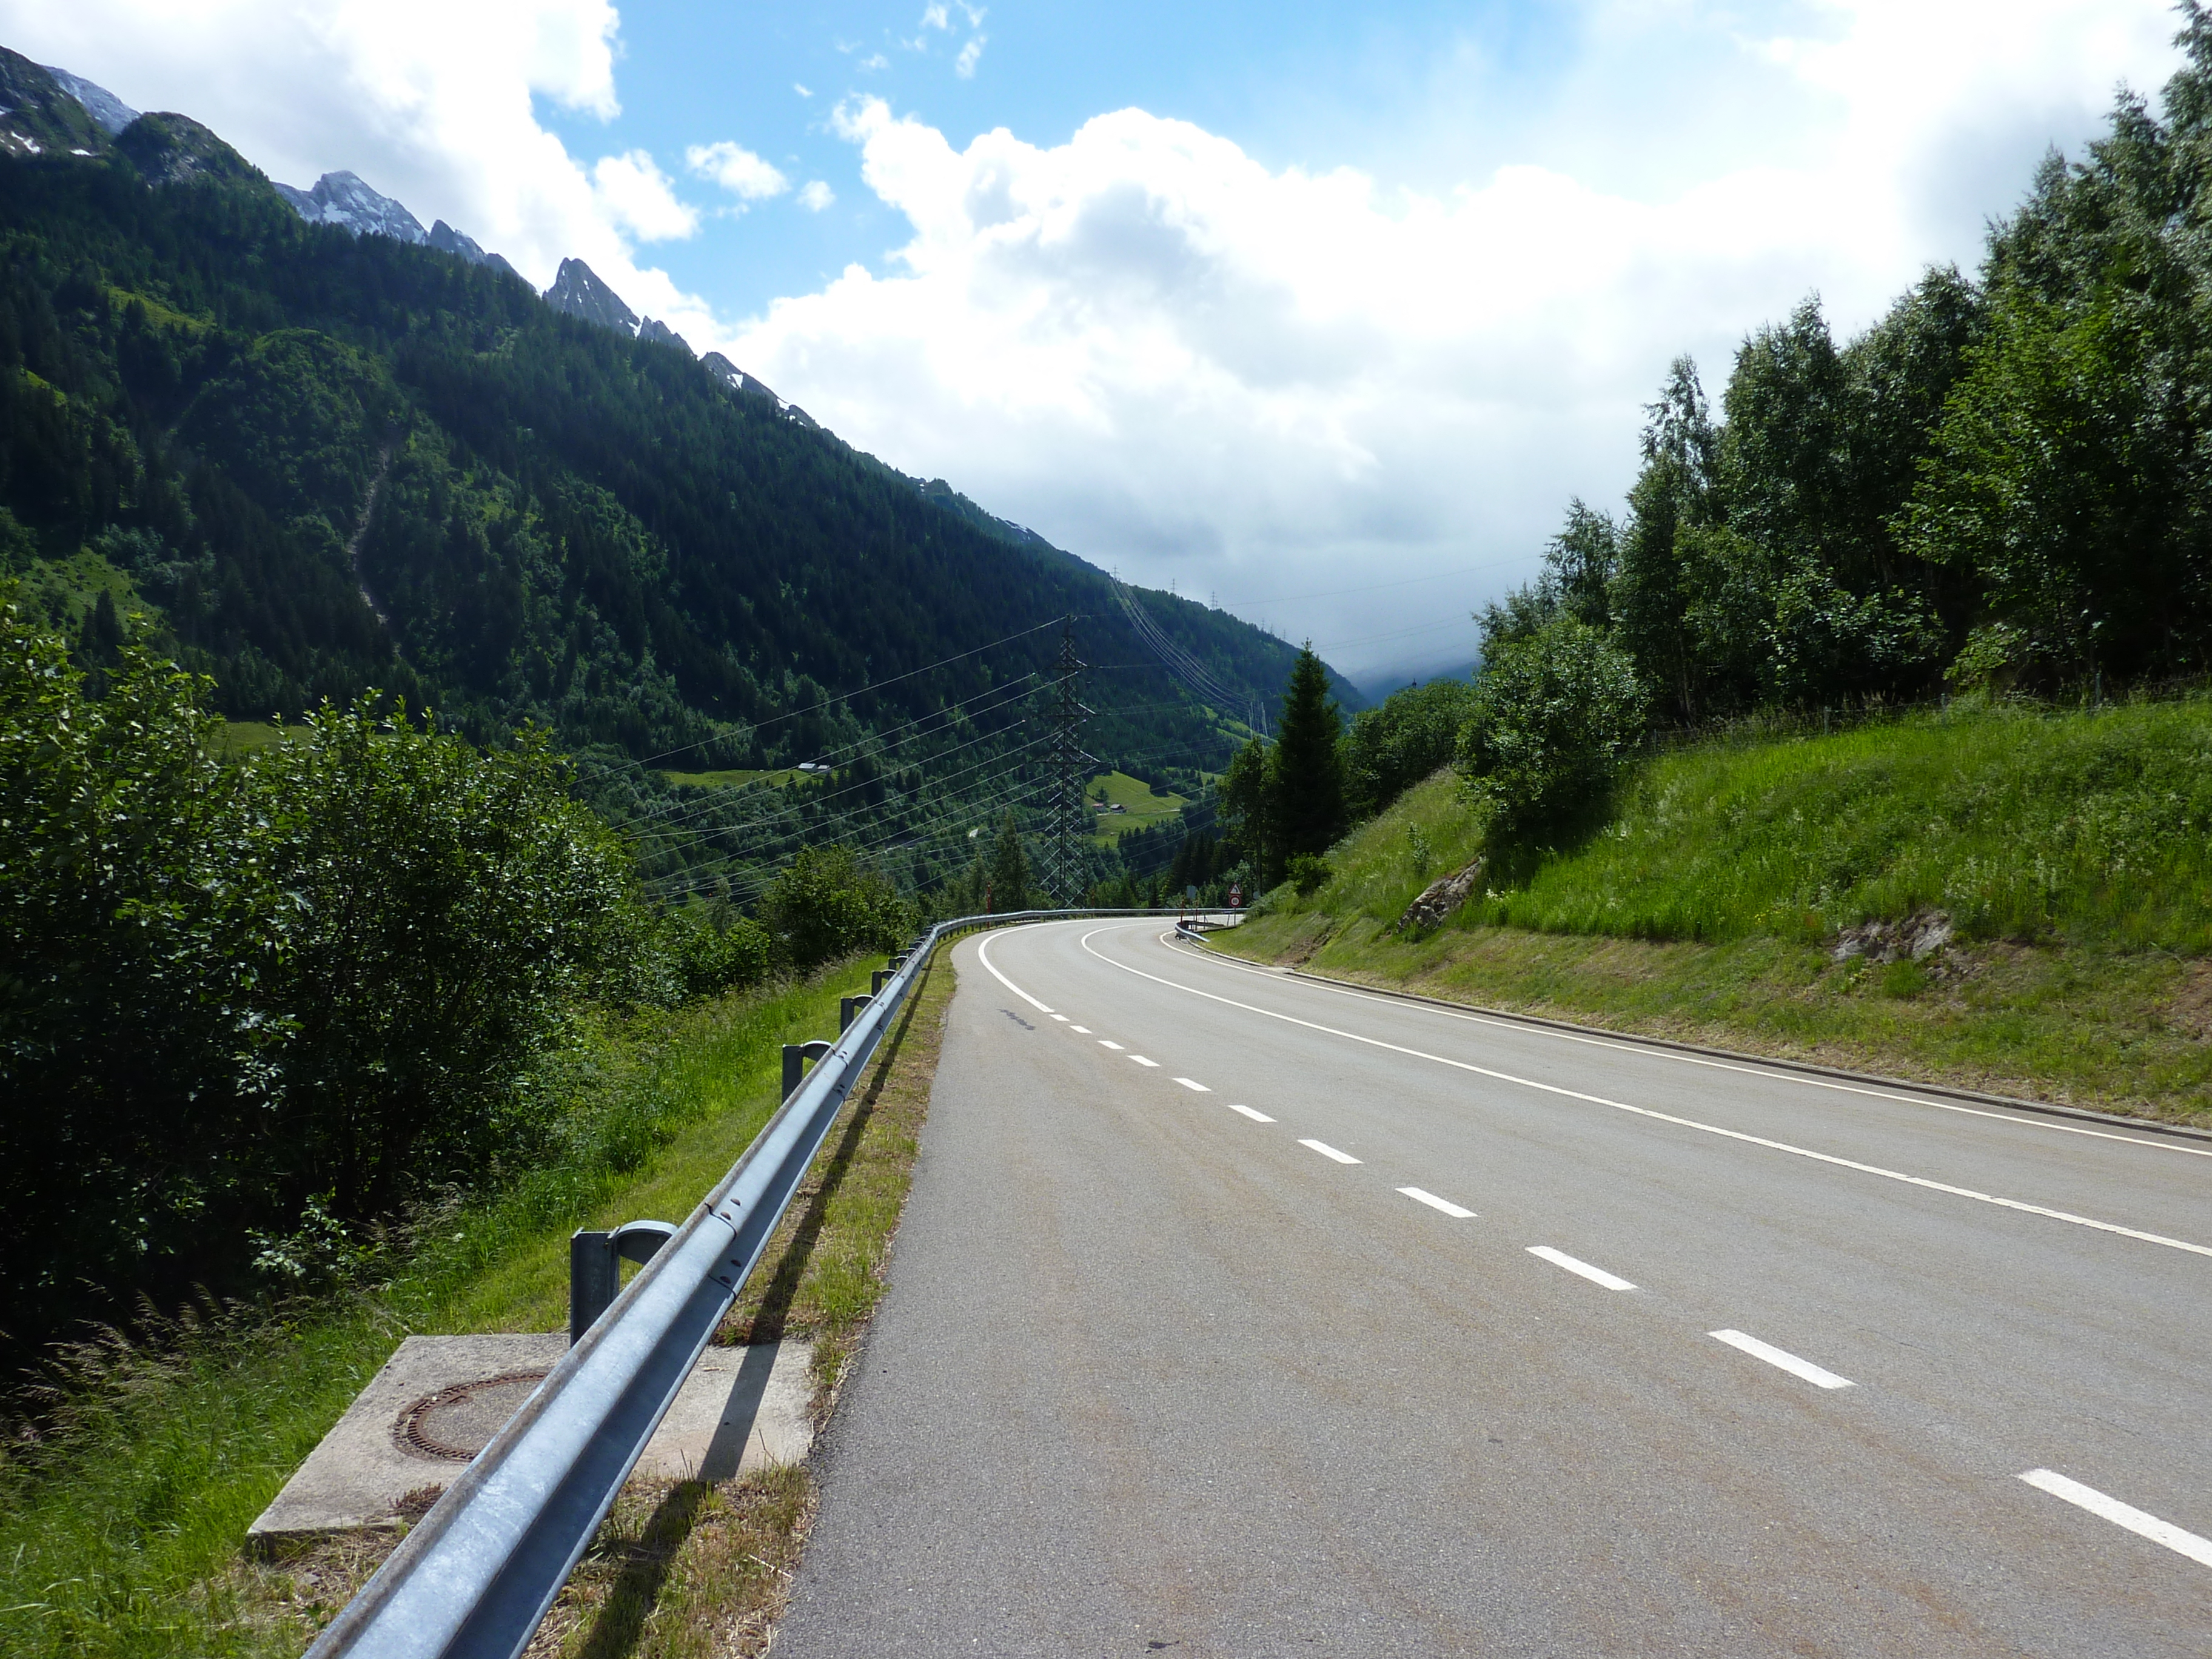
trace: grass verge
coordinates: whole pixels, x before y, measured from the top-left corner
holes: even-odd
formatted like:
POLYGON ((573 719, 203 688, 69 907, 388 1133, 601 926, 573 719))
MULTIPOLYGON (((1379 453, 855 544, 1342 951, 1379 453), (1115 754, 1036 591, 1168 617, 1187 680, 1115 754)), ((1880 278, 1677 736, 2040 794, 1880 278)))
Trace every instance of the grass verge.
MULTIPOLYGON (((546 1659, 688 1659, 766 1653, 815 1511, 815 1486, 801 1466, 772 1468, 725 1483, 632 1480, 531 1649, 546 1659)), ((955 979, 948 953, 940 953, 924 970, 834 1135, 793 1201, 760 1267, 715 1336, 731 1345, 805 1337, 813 1342, 815 1425, 825 1426, 840 1382, 885 1288, 884 1264, 908 1190, 955 979)))
POLYGON ((2197 698, 2080 712, 1957 705, 1829 737, 1723 740, 1646 760, 1620 792, 1610 821, 1577 846, 1494 862, 1457 913, 1433 933, 1400 935, 1394 925, 1423 886, 1486 854, 1481 825, 1446 771, 1429 780, 1330 851, 1330 879, 1305 899, 1281 889, 1220 948, 1255 958, 1455 1000, 1765 1054, 2176 1121, 2212 1121, 2212 700, 2197 698), (1942 909, 1957 937, 1923 961, 1836 960, 1838 929, 1942 909))
POLYGON ((246 1528, 406 1334, 555 1329, 565 1324, 568 1233, 648 1215, 681 1220, 760 1129, 779 1100, 781 1043, 835 1031, 837 998, 865 986, 866 969, 854 964, 767 994, 733 996, 659 1017, 584 1026, 543 1082, 568 1104, 563 1146, 489 1202, 453 1205, 423 1217, 414 1247, 388 1281, 282 1309, 211 1310, 89 1345, 73 1356, 34 1435, 21 1430, 0 1454, 0 1650, 14 1658, 179 1652, 219 1655, 296 1654, 373 1568, 389 1542, 344 1541, 274 1570, 247 1565, 240 1553, 246 1528))

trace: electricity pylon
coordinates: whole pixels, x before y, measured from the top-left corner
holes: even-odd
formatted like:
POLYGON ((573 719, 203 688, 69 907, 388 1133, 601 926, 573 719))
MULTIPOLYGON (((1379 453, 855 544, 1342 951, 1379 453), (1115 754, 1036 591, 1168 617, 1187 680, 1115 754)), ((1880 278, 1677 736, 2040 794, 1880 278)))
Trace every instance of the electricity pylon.
POLYGON ((1066 620, 1051 690, 1051 740, 1047 762, 1051 769, 1048 823, 1042 848, 1042 884, 1060 904, 1072 906, 1082 902, 1088 872, 1085 848, 1091 832, 1085 790, 1095 761, 1076 742, 1077 729, 1092 712, 1079 701, 1079 674, 1087 665, 1076 656, 1072 616, 1066 620))

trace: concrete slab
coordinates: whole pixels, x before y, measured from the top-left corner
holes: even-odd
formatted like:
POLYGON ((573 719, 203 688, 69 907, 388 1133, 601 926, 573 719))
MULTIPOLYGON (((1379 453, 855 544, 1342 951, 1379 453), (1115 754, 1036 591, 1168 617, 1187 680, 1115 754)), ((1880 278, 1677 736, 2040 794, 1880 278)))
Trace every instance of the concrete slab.
MULTIPOLYGON (((248 1546, 269 1553, 286 1545, 347 1532, 395 1528, 420 1516, 536 1388, 568 1347, 564 1333, 406 1338, 249 1530, 248 1546)), ((795 1342, 708 1350, 693 1370, 635 1468, 647 1478, 724 1480, 762 1467, 802 1461, 811 1445, 811 1344, 795 1342)))

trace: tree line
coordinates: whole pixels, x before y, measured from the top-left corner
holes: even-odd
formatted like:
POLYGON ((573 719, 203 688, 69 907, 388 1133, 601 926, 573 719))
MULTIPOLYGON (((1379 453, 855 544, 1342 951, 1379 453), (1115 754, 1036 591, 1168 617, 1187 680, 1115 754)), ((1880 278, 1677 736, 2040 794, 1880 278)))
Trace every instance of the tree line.
POLYGON ((0 1356, 17 1356, 84 1317, 118 1317, 134 1297, 252 1286, 256 1239, 295 1232, 305 1216, 344 1225, 395 1215, 441 1191, 493 1188, 532 1165, 559 1131, 560 1104, 532 1076, 580 1008, 669 1006, 902 940, 915 912, 890 884, 840 847, 807 848, 782 872, 749 918, 713 898, 667 912, 643 902, 629 845, 572 795, 573 771, 539 730, 483 750, 393 698, 325 706, 243 757, 228 749, 209 684, 125 636, 94 671, 72 660, 72 641, 27 614, 0 584, 0 1097, 8 1102, 0 1202, 23 1246, 0 1262, 0 1356))

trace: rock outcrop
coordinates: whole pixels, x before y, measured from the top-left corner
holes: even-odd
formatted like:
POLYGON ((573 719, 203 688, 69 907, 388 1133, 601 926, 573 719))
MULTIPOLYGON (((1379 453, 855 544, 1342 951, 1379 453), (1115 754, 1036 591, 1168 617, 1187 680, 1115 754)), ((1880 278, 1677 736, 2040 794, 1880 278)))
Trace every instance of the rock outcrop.
POLYGON ((1905 960, 1923 961, 1947 946, 1955 935, 1953 921, 1947 913, 1938 910, 1923 910, 1901 921, 1871 921, 1841 931, 1831 954, 1838 963, 1862 957, 1877 964, 1905 960))
POLYGON ((558 269, 555 283, 542 296, 555 309, 591 323, 635 337, 641 325, 637 315, 581 259, 564 258, 558 269))
POLYGON ((349 170, 325 173, 310 191, 280 184, 276 188, 308 222, 337 225, 355 234, 376 234, 417 246, 429 241, 428 234, 402 204, 380 193, 349 170))
POLYGON ((1485 867, 1484 860, 1478 858, 1460 871, 1431 884, 1413 900, 1394 925, 1394 933, 1437 927, 1477 891, 1485 867))

